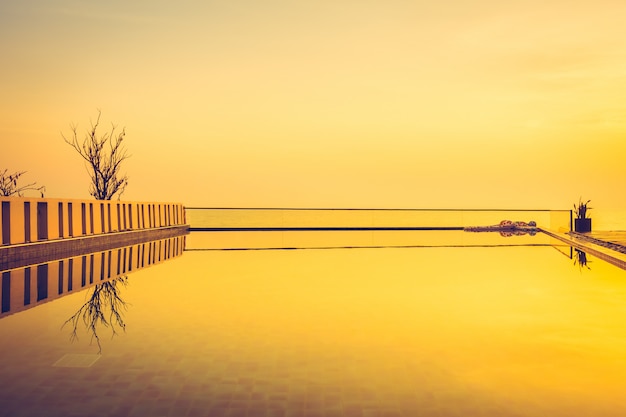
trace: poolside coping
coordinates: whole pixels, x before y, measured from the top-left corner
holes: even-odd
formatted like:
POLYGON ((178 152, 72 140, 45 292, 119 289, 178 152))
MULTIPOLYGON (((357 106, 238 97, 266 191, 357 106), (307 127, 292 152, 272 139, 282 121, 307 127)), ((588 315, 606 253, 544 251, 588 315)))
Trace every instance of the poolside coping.
POLYGON ((573 247, 626 270, 626 231, 608 231, 588 233, 566 232, 557 232, 539 228, 542 232, 573 247))
POLYGON ((189 233, 189 225, 178 225, 150 229, 134 230, 69 238, 58 239, 21 244, 0 246, 0 271, 48 262, 58 259, 83 255, 99 251, 103 251, 119 247, 132 245, 144 242, 180 236, 189 233))

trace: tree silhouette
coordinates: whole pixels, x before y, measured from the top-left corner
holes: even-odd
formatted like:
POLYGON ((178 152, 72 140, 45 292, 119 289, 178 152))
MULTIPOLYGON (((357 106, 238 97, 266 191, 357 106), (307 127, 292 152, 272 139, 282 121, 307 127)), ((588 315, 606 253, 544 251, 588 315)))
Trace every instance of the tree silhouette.
POLYGON ((110 131, 100 134, 98 130, 100 123, 101 112, 99 109, 96 121, 91 123, 91 127, 86 133, 82 142, 78 138, 77 125, 70 125, 71 134, 68 138, 62 133, 63 140, 74 148, 86 162, 91 180, 89 191, 97 200, 111 200, 116 194, 119 200, 128 183, 128 177, 120 173, 121 165, 129 156, 123 146, 126 133, 124 127, 120 132, 116 132, 117 127, 112 123, 110 131))
POLYGON ((12 196, 16 195, 22 197, 25 191, 40 191, 42 199, 44 196, 45 186, 41 186, 37 187, 35 182, 29 184, 21 185, 19 184, 19 180, 22 175, 26 173, 26 171, 21 171, 10 174, 8 173, 8 169, 0 172, 0 196, 12 196))

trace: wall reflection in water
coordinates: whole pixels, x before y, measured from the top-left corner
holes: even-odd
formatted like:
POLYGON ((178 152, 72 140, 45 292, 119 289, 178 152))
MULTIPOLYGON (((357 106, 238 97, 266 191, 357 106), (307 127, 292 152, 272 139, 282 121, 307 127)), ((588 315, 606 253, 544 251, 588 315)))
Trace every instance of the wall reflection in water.
POLYGON ((126 283, 126 274, 164 261, 182 255, 185 245, 185 236, 147 242, 130 246, 69 258, 61 259, 51 262, 1 272, 0 307, 0 319, 12 314, 29 309, 66 295, 87 289, 93 288, 93 302, 102 302, 108 298, 110 302, 123 303, 119 297, 120 284, 126 283))

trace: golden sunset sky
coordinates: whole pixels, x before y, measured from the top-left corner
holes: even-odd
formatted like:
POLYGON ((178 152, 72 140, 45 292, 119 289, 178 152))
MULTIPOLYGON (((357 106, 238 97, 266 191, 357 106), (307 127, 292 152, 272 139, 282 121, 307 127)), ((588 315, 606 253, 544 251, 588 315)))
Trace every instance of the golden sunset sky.
POLYGON ((73 122, 83 131, 102 109, 102 122, 126 126, 129 158, 124 168, 131 179, 123 200, 178 201, 190 206, 485 208, 569 208, 581 196, 604 208, 626 209, 626 4, 623 0, 427 1, 274 1, 130 1, 26 0, 0 3, 0 168, 29 171, 23 179, 47 186, 47 197, 88 198, 88 176, 80 158, 61 138, 73 122))

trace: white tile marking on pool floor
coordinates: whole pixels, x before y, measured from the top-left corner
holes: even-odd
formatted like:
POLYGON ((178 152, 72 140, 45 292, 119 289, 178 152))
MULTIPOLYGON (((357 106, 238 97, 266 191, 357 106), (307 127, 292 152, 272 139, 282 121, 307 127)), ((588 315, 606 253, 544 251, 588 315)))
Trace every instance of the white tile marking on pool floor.
POLYGON ((66 354, 55 362, 52 366, 57 367, 85 368, 90 367, 99 359, 101 355, 95 354, 66 354))

